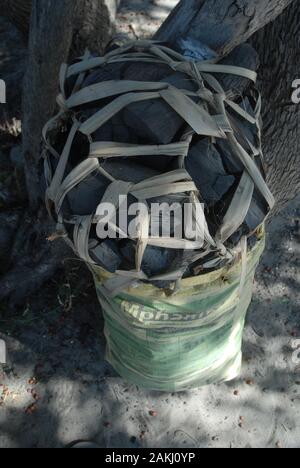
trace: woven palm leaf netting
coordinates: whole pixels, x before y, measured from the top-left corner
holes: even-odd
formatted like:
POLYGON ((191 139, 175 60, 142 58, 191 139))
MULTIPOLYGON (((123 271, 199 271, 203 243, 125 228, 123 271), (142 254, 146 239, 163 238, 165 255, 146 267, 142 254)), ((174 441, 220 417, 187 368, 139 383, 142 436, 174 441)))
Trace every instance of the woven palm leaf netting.
POLYGON ((241 252, 255 244, 258 232, 275 201, 265 181, 261 143, 261 98, 255 87, 256 73, 247 69, 218 63, 214 60, 194 61, 161 44, 150 41, 138 41, 112 50, 103 57, 94 57, 88 53, 70 66, 62 65, 60 76, 59 112, 44 128, 45 149, 44 154, 48 207, 58 224, 58 230, 82 260, 91 265, 97 265, 114 275, 114 283, 110 287, 110 294, 131 283, 150 282, 157 287, 173 289, 174 284, 178 286, 182 278, 205 273, 232 264, 240 258, 241 252), (152 203, 164 203, 164 207, 171 207, 173 203, 190 206, 190 221, 196 233, 193 239, 183 229, 181 237, 164 234, 163 225, 159 236, 152 236, 150 226, 161 221, 160 215, 154 221, 151 209, 152 203), (99 220, 98 210, 101 203, 112 203, 120 215, 119 196, 127 196, 126 218, 131 219, 130 206, 137 202, 143 202, 148 209, 139 219, 136 238, 125 237, 118 218, 106 220, 105 226, 111 234, 106 240, 98 237, 99 220), (223 86, 224 76, 240 77, 248 84, 242 93, 223 86))

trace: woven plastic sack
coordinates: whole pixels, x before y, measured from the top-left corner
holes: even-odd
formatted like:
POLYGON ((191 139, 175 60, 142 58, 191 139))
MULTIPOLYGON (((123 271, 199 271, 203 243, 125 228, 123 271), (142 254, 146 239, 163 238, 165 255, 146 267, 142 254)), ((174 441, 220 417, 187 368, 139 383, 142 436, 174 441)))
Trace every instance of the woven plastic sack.
POLYGON ((265 246, 264 236, 247 256, 246 262, 240 261, 230 269, 226 268, 201 276, 183 280, 179 291, 169 297, 162 291, 150 285, 146 285, 126 290, 114 298, 109 298, 103 284, 108 278, 108 274, 98 267, 92 267, 99 300, 102 306, 105 319, 105 333, 107 341, 107 360, 126 381, 151 390, 173 392, 235 379, 240 374, 242 358, 241 347, 246 314, 251 301, 255 271, 265 246))
MULTIPOLYGON (((254 272, 264 246, 263 239, 247 254, 247 233, 234 248, 229 248, 228 241, 243 225, 257 191, 267 206, 265 214, 274 206, 274 198, 265 181, 261 143, 261 98, 254 88, 248 108, 244 101, 237 104, 232 93, 224 90, 215 75, 229 74, 243 77, 255 84, 256 72, 238 67, 225 65, 208 60, 192 61, 163 45, 149 41, 136 41, 108 52, 104 57, 93 57, 88 52, 79 61, 69 66, 63 63, 60 74, 60 93, 57 99, 59 111, 46 125, 43 131, 46 192, 46 201, 49 212, 57 222, 57 237, 62 237, 94 273, 96 286, 105 317, 108 346, 107 358, 123 378, 145 388, 157 390, 176 391, 235 378, 240 371, 242 336, 247 309, 251 300, 254 272), (213 144, 224 139, 229 145, 229 149, 241 167, 241 177, 229 205, 213 238, 206 221, 202 227, 199 219, 195 219, 199 231, 194 239, 149 236, 150 214, 143 216, 135 244, 135 268, 122 266, 111 275, 100 268, 101 262, 96 261, 91 252, 93 246, 102 244, 95 233, 99 220, 95 207, 101 203, 109 202, 117 208, 119 196, 130 196, 138 201, 147 203, 155 198, 180 194, 193 205, 193 212, 205 199, 185 165, 194 138, 209 138, 213 144), (151 100, 159 100, 167 104, 186 124, 170 143, 157 145, 141 143, 135 144, 116 141, 97 141, 97 131, 130 105, 151 100), (85 80, 91 73, 108 66, 123 63, 145 62, 163 64, 173 71, 182 73, 197 84, 197 92, 179 88, 163 81, 104 80, 85 87, 85 80), (109 173, 107 163, 124 159, 150 157, 172 156, 177 159, 176 169, 137 182, 109 173), (158 276, 147 275, 143 269, 143 258, 148 246, 179 250, 195 254, 158 276), (68 204, 73 191, 82 185, 89 186, 89 177, 96 175, 105 179, 90 205, 82 210, 68 204), (206 275, 182 279, 187 272, 187 263, 192 264, 212 252, 217 255, 217 265, 227 264, 223 269, 206 275), (256 130, 253 142, 234 122, 240 119, 256 130), (155 282, 169 282, 175 290, 162 290, 151 285, 155 282), (84 140, 86 145, 80 159, 75 151, 78 142, 84 140), (86 107, 92 106, 92 115, 81 113, 86 107)), ((112 222, 114 233, 123 235, 118 225, 112 222)))

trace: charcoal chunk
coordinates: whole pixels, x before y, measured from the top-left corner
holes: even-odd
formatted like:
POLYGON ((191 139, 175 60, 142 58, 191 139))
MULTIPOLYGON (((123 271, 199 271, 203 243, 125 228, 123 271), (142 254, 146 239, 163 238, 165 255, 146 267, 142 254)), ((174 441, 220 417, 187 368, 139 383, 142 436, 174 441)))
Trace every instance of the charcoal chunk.
MULTIPOLYGON (((220 61, 220 64, 225 65, 230 65, 242 67, 255 71, 258 69, 260 63, 258 54, 253 47, 249 44, 242 44, 237 47, 226 57, 220 61)), ((249 87, 251 83, 249 79, 241 77, 228 74, 216 74, 216 78, 217 78, 224 89, 226 91, 232 90, 237 96, 241 96, 249 87)))
MULTIPOLYGON (((142 270, 150 277, 156 276, 160 274, 167 272, 170 268, 175 259, 178 254, 177 250, 158 248, 160 247, 148 246, 144 254, 142 265, 142 270)), ((129 263, 133 264, 135 258, 136 246, 134 242, 129 239, 121 250, 121 252, 124 257, 129 263)))
POLYGON ((204 201, 209 205, 216 203, 225 196, 225 195, 231 188, 235 182, 235 177, 227 174, 220 155, 216 148, 209 139, 203 139, 191 147, 190 151, 186 160, 185 165, 186 169, 193 179, 204 201))
MULTIPOLYGON (((72 214, 82 216, 89 215, 95 212, 107 189, 111 182, 100 173, 95 172, 73 188, 68 194, 66 198, 68 205, 64 204, 65 211, 69 208, 72 214)), ((158 175, 158 172, 154 170, 133 162, 128 158, 117 158, 119 159, 108 160, 102 163, 102 167, 116 180, 121 180, 128 182, 138 183, 146 179, 158 175)))
MULTIPOLYGON (((121 116, 118 114, 96 130, 92 135, 92 139, 96 142, 100 142, 104 141, 108 142, 129 143, 133 144, 138 143, 138 139, 134 132, 126 126, 121 116)), ((97 113, 103 106, 98 105, 100 106, 82 110, 80 113, 81 120, 85 121, 97 113)), ((95 103, 92 104, 95 105, 95 103)))
POLYGON ((115 273, 119 268, 122 262, 122 257, 118 247, 115 240, 109 239, 95 245, 90 246, 90 250, 89 252, 91 257, 98 265, 102 267, 107 271, 111 273, 115 273))
POLYGON ((180 72, 177 72, 161 80, 163 82, 170 84, 175 87, 179 89, 184 89, 190 91, 196 91, 198 87, 195 80, 194 80, 189 76, 184 73, 180 72))
POLYGON ((252 202, 249 210, 247 215, 245 219, 245 224, 249 232, 250 233, 254 231, 262 224, 265 219, 267 215, 269 210, 268 205, 258 190, 255 190, 252 202))
MULTIPOLYGON (((72 215, 85 216, 90 215, 96 211, 98 206, 101 201, 110 182, 103 176, 99 174, 91 175, 79 184, 74 187, 67 195, 66 200, 68 203, 68 207, 72 215)), ((65 203, 63 206, 63 210, 67 210, 67 206, 65 203)))
MULTIPOLYGON (((181 128, 185 123, 183 119, 165 102, 161 99, 157 99, 131 104, 123 111, 124 120, 127 126, 135 130, 136 134, 141 138, 157 144, 167 144, 171 142, 181 128)), ((161 81, 168 83, 178 88, 193 91, 197 89, 196 83, 183 73, 174 73, 161 81)))
POLYGON ((226 258, 221 258, 218 252, 211 252, 200 260, 194 263, 189 267, 188 272, 189 272, 191 276, 195 276, 208 273, 212 271, 214 271, 221 268, 225 266, 227 261, 226 258))
MULTIPOLYGON (((113 64, 107 64, 97 68, 93 69, 88 72, 86 77, 83 82, 81 88, 82 88, 98 83, 106 81, 115 80, 119 80, 123 78, 123 73, 126 69, 128 65, 125 63, 117 63, 113 64)), ((66 98, 70 97, 73 92, 79 75, 74 75, 66 80, 65 86, 66 98)), ((78 61, 75 61, 71 64, 74 64, 78 61)))
POLYGON ((133 159, 138 162, 142 162, 142 164, 150 168, 158 171, 162 173, 172 171, 173 169, 177 169, 178 168, 174 166, 174 162, 176 161, 176 157, 164 156, 144 156, 142 157, 138 157, 133 159))
POLYGON ((258 227, 263 223, 267 215, 269 210, 268 205, 258 190, 255 190, 251 204, 248 212, 243 224, 239 230, 231 236, 228 241, 228 245, 232 246, 236 246, 240 241, 243 236, 251 236, 251 240, 252 246, 256 236, 250 235, 255 232, 258 227))
POLYGON ((139 62, 139 63, 130 64, 124 73, 124 79, 132 81, 160 81, 164 78, 170 75, 171 69, 168 65, 164 64, 158 64, 146 63, 148 62, 143 63, 139 62))
MULTIPOLYGON (((250 154, 253 152, 248 142, 250 142, 255 148, 259 148, 259 136, 257 127, 239 116, 232 111, 229 111, 228 113, 235 137, 244 149, 250 154)), ((241 174, 244 170, 244 166, 236 154, 232 150, 227 140, 223 139, 218 139, 216 143, 217 148, 223 159, 223 163, 227 171, 232 174, 241 174)), ((243 108, 254 118, 254 115, 252 107, 248 98, 245 98, 241 106, 243 108)))
POLYGON ((138 139, 135 133, 125 125, 125 123, 122 118, 120 114, 115 115, 112 120, 113 132, 113 140, 111 141, 122 143, 129 143, 134 144, 138 143, 138 139))
POLYGON ((106 123, 98 129, 92 134, 92 137, 93 141, 98 142, 105 142, 114 141, 114 130, 112 122, 111 121, 106 123))
POLYGON ((238 175, 244 172, 244 166, 240 159, 236 155, 232 150, 230 145, 227 140, 223 139, 218 139, 217 143, 216 144, 216 148, 220 154, 222 158, 223 164, 226 170, 229 174, 233 174, 238 175))
POLYGON ((111 159, 107 160, 100 165, 117 180, 122 180, 126 182, 138 183, 150 178, 157 176, 159 172, 155 170, 138 163, 134 161, 130 158, 119 158, 115 159, 111 159))
POLYGON ((224 194, 228 192, 231 188, 235 182, 235 178, 232 176, 224 175, 226 176, 218 176, 213 186, 214 192, 219 196, 224 193, 224 194))
MULTIPOLYGON (((251 148, 249 145, 248 141, 255 147, 259 147, 259 139, 258 130, 256 125, 252 124, 244 119, 238 118, 231 112, 229 112, 230 120, 235 135, 238 141, 243 147, 247 151, 251 153, 251 148)), ((250 108, 248 111, 251 116, 250 108)), ((247 110, 243 104, 242 108, 243 106, 247 110)))
POLYGON ((94 70, 91 70, 87 77, 84 81, 82 88, 95 84, 107 81, 118 80, 122 79, 123 73, 127 66, 127 65, 121 62, 114 64, 108 64, 94 70))

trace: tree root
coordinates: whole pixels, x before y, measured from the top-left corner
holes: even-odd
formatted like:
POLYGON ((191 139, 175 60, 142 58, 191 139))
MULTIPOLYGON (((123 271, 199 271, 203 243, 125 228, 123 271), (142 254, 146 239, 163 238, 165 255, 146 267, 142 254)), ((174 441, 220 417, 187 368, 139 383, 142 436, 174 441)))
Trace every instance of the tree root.
POLYGON ((0 300, 9 299, 9 305, 12 307, 22 305, 27 297, 40 289, 44 283, 52 278, 61 264, 61 259, 48 257, 36 265, 30 265, 28 261, 28 266, 18 265, 18 264, 7 274, 4 277, 0 282, 0 300))
POLYGON ((45 212, 42 209, 38 215, 31 216, 27 214, 24 217, 15 239, 10 262, 11 268, 0 280, 0 301, 8 300, 10 306, 14 307, 22 305, 28 297, 40 289, 44 283, 51 279, 62 264, 63 259, 68 250, 66 245, 61 241, 53 243, 46 239, 56 230, 54 224, 49 221, 45 212))

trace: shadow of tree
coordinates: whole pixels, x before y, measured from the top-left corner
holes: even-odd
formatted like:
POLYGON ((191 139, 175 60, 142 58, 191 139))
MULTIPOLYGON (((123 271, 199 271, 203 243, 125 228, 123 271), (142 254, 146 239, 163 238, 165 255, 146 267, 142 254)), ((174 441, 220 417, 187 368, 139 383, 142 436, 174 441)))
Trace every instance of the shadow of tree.
POLYGON ((286 221, 279 217, 269 228, 267 249, 257 273, 254 298, 248 314, 244 339, 244 364, 240 378, 230 383, 173 394, 144 391, 121 380, 105 360, 104 324, 91 277, 79 261, 70 261, 62 274, 46 287, 14 316, 3 309, 0 322, 1 338, 7 339, 9 362, 0 375, 0 381, 10 393, 0 407, 0 446, 41 447, 63 447, 75 440, 91 440, 104 447, 164 447, 168 448, 274 446, 281 439, 289 446, 296 445, 298 435, 296 422, 299 415, 299 369, 292 361, 291 341, 295 335, 300 337, 299 304, 299 277, 294 274, 295 258, 291 265, 290 244, 296 250, 300 243, 293 234, 288 244, 282 241, 284 235, 291 232, 291 224, 296 213, 292 210, 286 221), (157 413, 156 417, 149 416, 152 409, 157 413))

